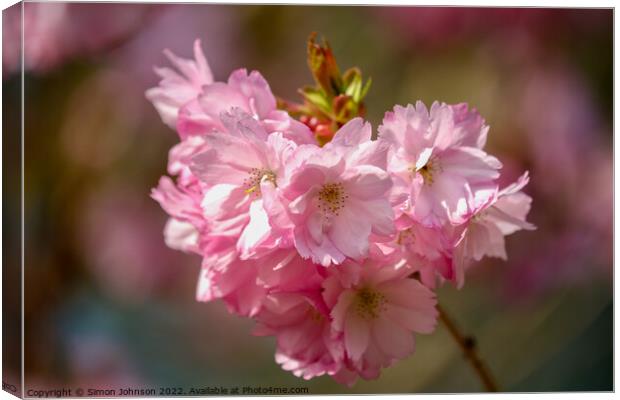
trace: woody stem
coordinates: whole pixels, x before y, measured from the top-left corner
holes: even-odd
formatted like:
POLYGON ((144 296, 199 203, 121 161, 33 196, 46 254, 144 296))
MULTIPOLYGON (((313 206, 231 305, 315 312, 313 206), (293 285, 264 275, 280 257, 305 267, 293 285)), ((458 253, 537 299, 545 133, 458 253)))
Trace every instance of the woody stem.
POLYGON ((439 313, 439 318, 462 350, 464 356, 471 365, 483 384, 487 392, 497 392, 498 388, 496 383, 490 372, 485 364, 481 359, 476 348, 476 343, 473 337, 467 336, 460 332, 458 328, 451 318, 448 316, 443 308, 438 305, 437 306, 439 313))

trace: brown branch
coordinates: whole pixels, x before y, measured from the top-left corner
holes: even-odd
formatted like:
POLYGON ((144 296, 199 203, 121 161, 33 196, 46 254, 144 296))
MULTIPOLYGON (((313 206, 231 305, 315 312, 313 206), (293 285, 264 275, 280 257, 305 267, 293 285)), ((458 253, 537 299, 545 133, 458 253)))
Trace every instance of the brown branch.
POLYGON ((490 372, 479 356, 476 350, 476 343, 473 337, 463 335, 452 320, 446 313, 444 309, 437 305, 437 308, 439 312, 439 317, 461 349, 465 357, 472 366, 482 382, 486 390, 490 392, 497 392, 498 388, 496 383, 490 372))

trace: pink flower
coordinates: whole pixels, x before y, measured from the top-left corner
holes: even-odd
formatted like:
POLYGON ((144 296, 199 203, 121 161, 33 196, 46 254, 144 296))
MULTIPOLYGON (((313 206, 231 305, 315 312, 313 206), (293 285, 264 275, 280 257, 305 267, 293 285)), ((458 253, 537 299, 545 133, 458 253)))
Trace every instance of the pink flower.
POLYGON ((200 246, 205 242, 208 223, 203 214, 201 204, 203 193, 206 188, 194 175, 190 168, 191 159, 197 154, 205 151, 207 143, 200 137, 191 137, 173 147, 169 154, 168 173, 178 176, 175 183, 169 177, 162 177, 157 188, 153 189, 151 197, 157 201, 172 217, 167 221, 164 231, 165 242, 169 247, 186 252, 201 253, 200 246))
POLYGON ((164 241, 168 247, 185 252, 189 252, 200 253, 199 246, 200 234, 197 228, 193 224, 173 218, 169 218, 164 228, 164 241))
POLYGON ((522 229, 529 230, 535 230, 535 226, 525 220, 530 209, 532 198, 520 190, 530 181, 527 171, 514 183, 501 190, 495 198, 473 216, 465 226, 465 230, 457 249, 457 254, 456 258, 459 286, 462 285, 464 271, 467 266, 467 262, 471 260, 479 261, 485 256, 495 257, 507 260, 504 237, 522 229))
POLYGON ((282 189, 283 196, 289 201, 288 211, 294 226, 294 243, 301 256, 326 266, 342 263, 347 256, 358 260, 365 257, 368 251, 369 237, 373 234, 380 236, 388 236, 394 234, 393 213, 387 197, 392 184, 388 174, 384 169, 386 152, 378 143, 370 140, 371 132, 370 125, 358 118, 349 122, 338 131, 332 141, 322 148, 314 146, 301 146, 295 154, 303 160, 293 172, 287 186, 282 189))
POLYGON ((395 181, 395 191, 409 194, 408 199, 397 210, 399 214, 404 213, 426 226, 440 226, 447 221, 457 224, 464 223, 464 216, 473 212, 492 196, 497 187, 494 181, 499 177, 500 161, 482 151, 488 129, 476 113, 467 111, 464 105, 452 106, 434 102, 429 113, 422 101, 406 107, 396 106, 393 112, 386 113, 383 123, 379 128, 379 140, 390 145, 390 152, 388 169, 395 181))
POLYGON ((255 317, 257 325, 253 333, 258 336, 276 336, 277 348, 275 358, 277 363, 281 365, 284 370, 291 371, 294 375, 308 380, 325 374, 332 375, 336 374, 342 367, 341 363, 344 356, 344 351, 342 343, 337 332, 332 329, 328 310, 320 295, 320 286, 311 292, 301 293, 275 293, 267 296, 262 311, 255 317))
POLYGON ((243 316, 253 317, 261 310, 267 295, 275 293, 306 293, 310 291, 319 289, 323 279, 315 265, 310 262, 299 257, 293 250, 277 250, 265 255, 259 259, 244 260, 240 258, 233 239, 223 237, 211 241, 209 248, 205 252, 197 292, 197 300, 207 302, 220 299, 226 303, 230 311, 243 316))
POLYGON ((177 56, 167 49, 163 52, 173 65, 177 68, 178 72, 169 68, 155 68, 155 72, 162 78, 158 86, 150 89, 146 91, 146 96, 153 104, 159 113, 163 121, 169 126, 174 129, 176 128, 179 110, 183 106, 192 100, 196 99, 202 92, 204 86, 213 83, 213 78, 211 70, 201 48, 200 40, 196 39, 194 43, 194 59, 185 59, 177 56))
POLYGON ((442 227, 427 227, 413 220, 404 214, 397 222, 398 234, 397 239, 392 243, 387 245, 399 250, 411 268, 420 273, 420 279, 427 287, 435 288, 438 279, 455 280, 453 260, 454 249, 460 238, 455 238, 449 233, 453 230, 442 227))
POLYGON ((326 270, 329 274, 323 285, 326 304, 332 309, 333 326, 335 330, 344 334, 344 343, 348 368, 356 371, 365 379, 372 379, 378 376, 381 368, 389 366, 395 361, 411 354, 414 350, 414 339, 412 333, 431 333, 436 325, 437 314, 435 294, 418 281, 409 277, 411 270, 402 262, 395 265, 381 260, 370 258, 362 264, 348 261, 342 265, 326 270))
POLYGON ((293 119, 284 111, 276 109, 276 100, 267 82, 258 71, 253 71, 249 73, 244 69, 240 69, 233 72, 226 83, 217 82, 204 86, 199 96, 188 101, 180 110, 177 130, 182 138, 192 135, 198 135, 218 131, 224 131, 225 127, 219 115, 229 112, 234 108, 238 108, 259 122, 268 133, 281 132, 285 137, 298 143, 314 143, 313 135, 307 126, 293 119))
POLYGON ((204 258, 198 281, 198 288, 196 294, 196 300, 207 302, 222 299, 230 312, 241 316, 252 317, 260 310, 266 293, 265 289, 256 283, 257 271, 257 260, 241 260, 237 258, 231 263, 220 262, 216 264, 218 255, 204 258))
POLYGON ((382 369, 414 353, 414 333, 431 333, 436 326, 438 314, 434 289, 438 281, 451 280, 461 287, 467 263, 487 255, 505 257, 504 236, 521 229, 534 229, 525 219, 532 200, 520 191, 528 181, 527 173, 515 183, 500 191, 497 182, 501 163, 483 151, 489 129, 480 115, 465 104, 451 105, 435 102, 429 111, 421 102, 386 113, 378 140, 371 140, 371 125, 356 117, 340 128, 330 142, 319 148, 308 128, 276 107, 276 100, 264 78, 257 71, 236 70, 226 82, 214 82, 197 40, 194 60, 185 60, 167 53, 180 72, 160 69, 161 85, 146 92, 166 122, 178 130, 181 140, 169 153, 168 172, 176 181, 163 176, 151 195, 170 216, 163 233, 168 246, 203 256, 196 295, 197 301, 222 301, 231 313, 256 320, 255 335, 274 337, 277 343, 276 362, 296 376, 308 379, 325 375, 350 386, 359 378, 375 379, 382 369))
POLYGON ((177 185, 184 187, 194 187, 202 185, 191 170, 192 159, 197 155, 204 152, 209 148, 205 139, 201 136, 193 136, 187 138, 171 148, 168 160, 168 173, 172 176, 177 176, 177 185))
POLYGON ((260 309, 267 291, 264 287, 258 284, 258 264, 256 260, 239 260, 234 240, 227 238, 221 238, 217 240, 211 241, 212 247, 205 253, 199 278, 196 297, 198 301, 207 302, 220 299, 225 302, 230 312, 243 316, 253 317, 260 309))
POLYGON ((292 371, 294 375, 308 379, 326 374, 334 375, 341 369, 344 350, 341 335, 332 329, 329 311, 321 295, 324 271, 322 267, 301 258, 294 249, 286 251, 281 250, 266 257, 259 268, 258 282, 270 292, 265 298, 261 310, 255 317, 257 324, 253 334, 261 336, 275 336, 277 341, 276 360, 285 370, 292 371))
POLYGON ((301 258, 294 249, 279 249, 263 256, 259 264, 258 269, 257 282, 271 293, 284 292, 305 292, 319 289, 324 279, 320 271, 320 267, 308 260, 301 258))
POLYGON ((243 258, 249 258, 261 245, 271 248, 282 245, 291 240, 272 232, 268 216, 263 205, 263 194, 268 193, 271 198, 276 195, 271 193, 285 180, 286 166, 296 147, 295 143, 283 137, 281 133, 268 134, 257 121, 239 109, 234 109, 233 114, 223 114, 222 118, 227 126, 228 134, 212 133, 203 137, 210 149, 193 158, 192 171, 208 188, 204 193, 202 204, 204 214, 210 222, 212 235, 234 236, 238 238, 237 246, 243 258))
POLYGON ((188 252, 201 253, 200 247, 203 236, 208 230, 208 224, 203 215, 203 212, 200 204, 201 200, 201 191, 195 188, 181 187, 177 186, 169 177, 164 176, 160 179, 158 187, 152 190, 151 195, 171 217, 168 221, 164 232, 166 244, 172 248, 188 252))

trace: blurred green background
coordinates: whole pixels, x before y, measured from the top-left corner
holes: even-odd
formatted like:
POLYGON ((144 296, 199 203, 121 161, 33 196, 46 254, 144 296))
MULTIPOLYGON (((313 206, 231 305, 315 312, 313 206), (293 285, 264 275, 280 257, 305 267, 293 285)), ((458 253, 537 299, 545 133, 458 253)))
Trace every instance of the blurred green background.
MULTIPOLYGON (((517 233, 507 239, 508 261, 487 260, 472 270, 462 291, 449 286, 439 289, 439 300, 465 333, 475 335, 480 351, 504 391, 613 390, 612 193, 612 53, 613 11, 601 9, 356 7, 25 3, 25 11, 25 278, 25 367, 27 388, 96 387, 306 386, 311 394, 348 393, 478 392, 482 386, 441 324, 433 335, 418 337, 416 354, 384 371, 380 379, 345 388, 324 377, 307 382, 281 370, 274 360, 274 340, 248 336, 253 322, 228 315, 222 304, 200 304, 193 299, 200 259, 165 248, 162 231, 167 216, 148 195, 166 168, 168 150, 178 140, 144 97, 144 91, 159 81, 151 67, 166 65, 163 48, 189 58, 194 38, 200 38, 217 80, 226 80, 229 73, 240 66, 261 71, 276 95, 298 101, 297 88, 312 82, 305 60, 305 40, 313 30, 328 38, 342 69, 357 65, 374 82, 367 99, 368 117, 375 129, 392 105, 421 101, 466 102, 480 111, 491 127, 487 149, 504 163, 504 185, 529 169, 532 181, 525 191, 535 199, 529 220, 538 226, 538 231, 517 233)), ((4 60, 3 89, 7 97, 19 94, 19 8, 4 11, 4 60)), ((5 214, 5 235, 18 237, 17 219, 5 214)), ((5 135, 17 135, 19 120, 5 122, 5 135)), ((4 115, 19 115, 19 108, 5 102, 4 115)), ((5 195, 6 208, 19 205, 19 197, 5 195)), ((5 253, 5 267, 18 262, 5 253)), ((9 356, 18 357, 17 347, 9 356)))

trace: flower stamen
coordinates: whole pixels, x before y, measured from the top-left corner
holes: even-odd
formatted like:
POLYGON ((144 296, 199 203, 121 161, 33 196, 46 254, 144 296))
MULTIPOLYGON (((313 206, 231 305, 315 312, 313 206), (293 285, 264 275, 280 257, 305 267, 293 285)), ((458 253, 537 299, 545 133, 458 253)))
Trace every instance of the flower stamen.
POLYGON ((323 185, 318 195, 319 201, 319 208, 322 212, 338 215, 340 210, 344 207, 348 195, 345 193, 343 185, 340 183, 329 183, 323 185))
POLYGON ((422 177, 425 185, 431 186, 434 182, 436 175, 442 171, 441 165, 439 163, 436 157, 432 156, 426 163, 425 165, 418 169, 414 166, 411 167, 410 170, 413 174, 420 174, 422 177))
POLYGON ((250 170, 248 178, 244 179, 243 184, 246 188, 245 193, 249 195, 254 195, 260 198, 261 192, 260 185, 263 180, 266 180, 274 184, 274 186, 277 186, 276 181, 276 177, 274 172, 268 169, 264 168, 254 168, 250 170))
POLYGON ((409 245, 415 243, 415 239, 416 239, 414 234, 410 228, 407 228, 399 233, 397 239, 397 244, 402 245, 409 245))
POLYGON ((383 310, 386 300, 383 294, 367 287, 365 287, 358 290, 356 294, 356 310, 359 316, 365 319, 373 319, 378 318, 379 312, 383 310))
POLYGON ((313 321, 318 323, 323 322, 324 318, 322 314, 312 306, 308 306, 308 315, 309 319, 313 321))

